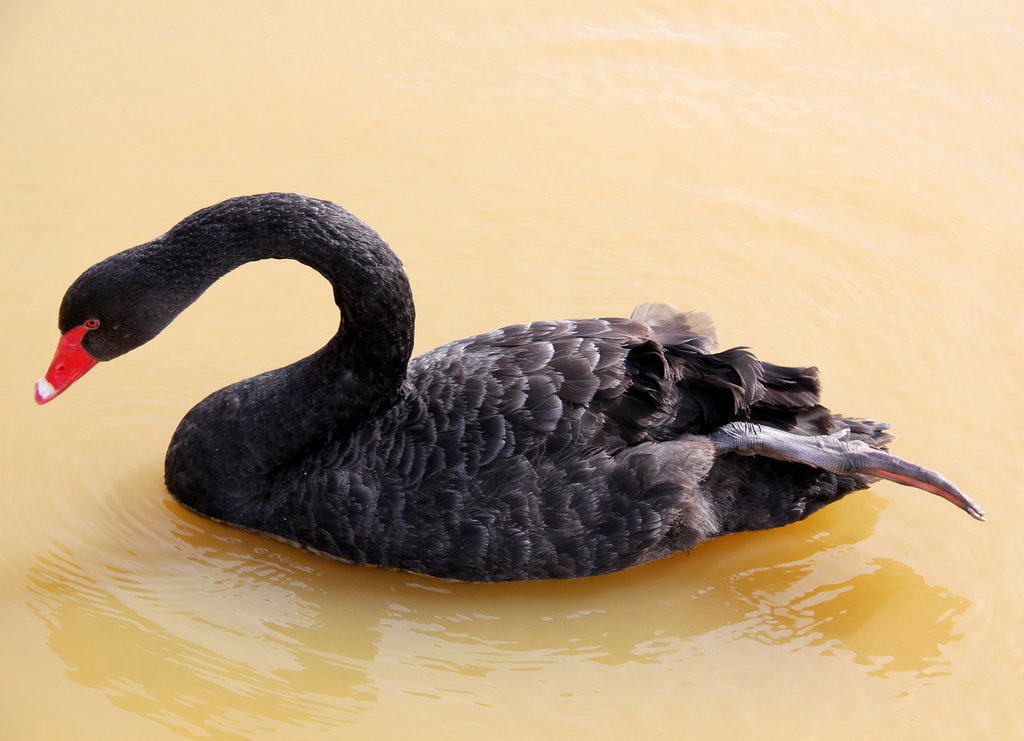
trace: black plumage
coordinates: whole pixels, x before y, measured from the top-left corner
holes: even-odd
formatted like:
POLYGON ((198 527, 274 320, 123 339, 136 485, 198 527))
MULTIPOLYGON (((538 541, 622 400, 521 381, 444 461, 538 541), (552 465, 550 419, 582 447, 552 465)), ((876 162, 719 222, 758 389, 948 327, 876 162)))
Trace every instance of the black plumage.
MULTIPOLYGON (((65 338, 81 335, 81 348, 91 360, 110 360, 153 337, 217 278, 248 260, 294 258, 320 271, 332 284, 343 317, 338 333, 324 348, 297 363, 237 383, 208 396, 188 413, 175 432, 166 457, 166 485, 180 503, 211 517, 342 559, 470 581, 578 577, 623 569, 729 532, 780 526, 801 518, 881 476, 935 491, 980 518, 981 510, 940 476, 878 450, 891 439, 883 425, 835 416, 819 405, 817 370, 766 365, 742 347, 715 353, 713 329, 704 315, 680 313, 663 304, 642 304, 630 318, 548 321, 512 326, 447 344, 411 360, 414 312, 409 282, 399 260, 375 232, 336 204, 296 195, 266 194, 229 200, 195 213, 157 239, 112 257, 87 270, 66 293, 58 321, 65 338)), ((53 368, 36 392, 42 402, 67 385, 53 368)))

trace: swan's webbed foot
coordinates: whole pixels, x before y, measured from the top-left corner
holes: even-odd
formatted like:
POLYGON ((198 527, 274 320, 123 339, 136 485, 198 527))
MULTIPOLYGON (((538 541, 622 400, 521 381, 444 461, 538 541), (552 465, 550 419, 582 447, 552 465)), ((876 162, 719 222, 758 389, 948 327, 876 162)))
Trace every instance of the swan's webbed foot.
POLYGON ((831 435, 811 436, 796 434, 763 425, 744 422, 734 422, 724 426, 710 435, 717 455, 730 452, 746 455, 759 455, 779 460, 804 464, 839 474, 858 474, 887 479, 905 485, 916 487, 942 497, 959 507, 978 520, 986 520, 983 510, 953 484, 936 472, 899 458, 859 440, 846 440, 831 435))

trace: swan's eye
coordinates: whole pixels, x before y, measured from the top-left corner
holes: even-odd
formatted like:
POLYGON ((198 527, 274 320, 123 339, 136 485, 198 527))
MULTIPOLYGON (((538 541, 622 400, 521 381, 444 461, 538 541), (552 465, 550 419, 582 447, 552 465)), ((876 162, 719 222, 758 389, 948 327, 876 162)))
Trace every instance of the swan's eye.
POLYGON ((100 323, 98 319, 93 318, 85 321, 84 326, 88 329, 95 329, 99 327, 100 323))

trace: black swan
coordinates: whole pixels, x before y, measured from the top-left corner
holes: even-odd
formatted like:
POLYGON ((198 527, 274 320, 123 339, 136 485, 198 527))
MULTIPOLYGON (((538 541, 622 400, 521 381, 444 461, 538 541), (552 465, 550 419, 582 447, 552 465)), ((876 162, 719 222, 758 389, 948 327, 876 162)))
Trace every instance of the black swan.
POLYGON ((321 350, 291 365, 238 382, 205 398, 184 417, 172 438, 165 462, 166 487, 181 504, 208 517, 349 562, 368 563, 457 580, 492 581, 579 577, 621 570, 728 533, 783 526, 883 477, 940 495, 981 521, 983 510, 941 475, 885 453, 888 425, 837 416, 820 405, 817 370, 764 364, 742 347, 714 353, 714 331, 705 315, 680 313, 665 304, 643 304, 628 318, 546 321, 512 326, 445 345, 411 360, 415 308, 403 264, 376 233, 337 204, 293 194, 264 194, 231 199, 197 212, 149 243, 121 252, 86 270, 67 291, 59 311, 60 342, 53 362, 34 392, 39 404, 51 400, 99 361, 114 359, 153 338, 221 276, 246 262, 270 258, 295 258, 328 278, 342 315, 339 331, 321 350))

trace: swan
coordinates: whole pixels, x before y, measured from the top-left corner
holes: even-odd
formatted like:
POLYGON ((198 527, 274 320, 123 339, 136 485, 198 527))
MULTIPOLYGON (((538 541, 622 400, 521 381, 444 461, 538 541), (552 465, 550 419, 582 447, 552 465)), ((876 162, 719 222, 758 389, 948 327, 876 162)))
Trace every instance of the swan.
POLYGON ((882 477, 942 496, 977 519, 985 519, 981 508, 938 473, 888 454, 889 425, 833 414, 821 405, 817 369, 783 367, 760 361, 744 347, 715 352, 714 329, 706 316, 655 303, 642 304, 629 317, 538 322, 510 326, 447 344, 411 359, 415 313, 409 281, 399 258, 374 230, 335 203, 295 194, 271 193, 232 198, 194 213, 154 240, 114 255, 86 270, 68 289, 59 308, 60 341, 52 363, 34 390, 37 403, 50 402, 98 362, 114 359, 152 339, 220 277, 250 260, 296 259, 327 277, 342 315, 338 332, 323 348, 302 360, 217 390, 188 411, 172 437, 165 461, 165 484, 178 503, 207 517, 347 562, 371 564, 461 581, 498 581, 582 577, 622 570, 730 533, 784 526, 882 477))

